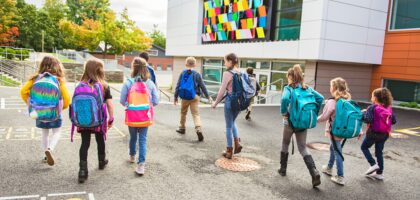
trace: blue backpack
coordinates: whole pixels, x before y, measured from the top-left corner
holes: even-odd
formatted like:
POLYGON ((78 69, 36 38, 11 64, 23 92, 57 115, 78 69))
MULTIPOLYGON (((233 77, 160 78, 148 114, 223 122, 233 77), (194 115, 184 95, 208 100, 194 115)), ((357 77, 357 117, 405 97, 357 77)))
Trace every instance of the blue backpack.
POLYGON ((360 134, 363 123, 362 120, 362 113, 360 108, 358 104, 351 100, 339 99, 336 104, 336 113, 334 122, 331 129, 334 136, 347 139, 356 137, 360 134))
POLYGON ((240 74, 229 71, 233 76, 232 83, 231 105, 231 107, 232 111, 237 112, 242 111, 248 108, 250 104, 251 100, 251 98, 255 96, 256 91, 251 82, 248 75, 245 73, 240 73, 240 74))
POLYGON ((195 98, 196 94, 194 78, 195 72, 191 70, 191 73, 188 73, 189 70, 184 70, 184 71, 181 76, 180 84, 179 89, 179 97, 184 100, 192 100, 195 98))
POLYGON ((305 89, 298 87, 293 89, 289 86, 285 87, 290 90, 289 120, 291 124, 294 129, 310 129, 315 127, 317 123, 317 119, 319 110, 321 105, 316 102, 315 96, 313 93, 313 89, 309 87, 305 89))

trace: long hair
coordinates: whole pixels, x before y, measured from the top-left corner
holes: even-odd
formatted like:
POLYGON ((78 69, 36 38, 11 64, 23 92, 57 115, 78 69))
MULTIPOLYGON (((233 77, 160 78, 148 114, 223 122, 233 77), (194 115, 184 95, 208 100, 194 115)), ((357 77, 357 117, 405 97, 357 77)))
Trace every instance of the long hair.
POLYGON ((350 94, 348 85, 345 79, 341 78, 342 77, 339 77, 332 79, 330 82, 331 87, 333 88, 333 92, 332 94, 336 101, 337 100, 341 98, 346 99, 346 100, 351 99, 351 94, 350 94))
POLYGON ((234 67, 238 65, 239 62, 238 59, 237 55, 233 53, 229 53, 231 54, 228 54, 225 56, 226 60, 231 62, 232 64, 231 68, 227 69, 230 70, 234 68, 234 67))
POLYGON ((81 81, 92 83, 98 82, 102 84, 104 88, 105 88, 107 84, 105 81, 104 63, 101 60, 97 59, 90 59, 85 63, 84 72, 82 76, 81 81))
POLYGON ((304 81, 303 73, 300 65, 298 64, 297 64, 293 66, 293 67, 288 70, 287 77, 292 79, 292 84, 290 85, 294 88, 297 87, 298 84, 301 84, 302 88, 306 88, 304 81))
POLYGON ((45 56, 42 60, 39 67, 37 74, 34 74, 30 79, 30 80, 34 80, 39 76, 37 75, 45 73, 47 72, 55 76, 60 79, 64 79, 65 73, 64 75, 63 67, 61 63, 57 58, 50 56, 45 56))
POLYGON ((144 59, 139 57, 135 57, 132 62, 131 67, 132 72, 131 75, 132 78, 139 76, 143 81, 147 81, 150 77, 150 75, 149 71, 147 67, 147 61, 144 59))
POLYGON ((373 91, 373 95, 379 103, 383 104, 385 108, 386 107, 390 107, 388 106, 392 105, 393 97, 391 91, 387 88, 378 88, 373 91))

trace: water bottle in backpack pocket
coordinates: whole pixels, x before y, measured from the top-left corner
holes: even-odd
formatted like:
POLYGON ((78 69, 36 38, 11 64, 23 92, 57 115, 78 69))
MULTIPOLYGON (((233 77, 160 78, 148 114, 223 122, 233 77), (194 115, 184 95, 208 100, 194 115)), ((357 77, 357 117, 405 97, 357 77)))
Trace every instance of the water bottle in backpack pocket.
POLYGON ((331 131, 334 136, 347 139, 352 138, 359 136, 363 124, 362 119, 363 116, 360 108, 358 104, 351 100, 339 99, 336 104, 336 111, 335 119, 331 131))
POLYGON ((195 72, 191 70, 184 70, 181 76, 181 78, 179 88, 179 97, 184 100, 192 100, 195 98, 196 94, 194 78, 195 72))
POLYGON ((49 73, 45 73, 39 76, 34 82, 30 91, 29 104, 29 112, 31 117, 38 120, 45 122, 52 122, 57 120, 61 118, 62 104, 62 99, 59 82, 56 77, 49 73))
POLYGON ((147 127, 153 125, 153 114, 154 116, 153 106, 150 99, 150 92, 145 82, 141 81, 138 77, 138 79, 129 79, 129 81, 133 83, 129 91, 127 100, 128 104, 126 110, 125 125, 132 127, 147 127))
POLYGON ((286 88, 290 90, 290 95, 291 95, 290 99, 289 112, 289 119, 291 126, 295 129, 310 129, 316 127, 318 114, 320 106, 316 101, 315 96, 313 93, 313 89, 309 88, 304 89, 299 87, 293 89, 288 86, 286 88))
POLYGON ((73 96, 72 103, 70 107, 70 118, 74 126, 82 128, 90 128, 97 127, 101 126, 104 122, 106 113, 106 108, 104 102, 103 89, 101 83, 96 83, 92 86, 85 82, 81 82, 76 88, 73 96))
POLYGON ((376 133, 381 133, 388 134, 391 132, 392 122, 392 109, 390 105, 388 108, 386 108, 382 105, 376 105, 374 109, 374 113, 372 125, 372 131, 376 133))

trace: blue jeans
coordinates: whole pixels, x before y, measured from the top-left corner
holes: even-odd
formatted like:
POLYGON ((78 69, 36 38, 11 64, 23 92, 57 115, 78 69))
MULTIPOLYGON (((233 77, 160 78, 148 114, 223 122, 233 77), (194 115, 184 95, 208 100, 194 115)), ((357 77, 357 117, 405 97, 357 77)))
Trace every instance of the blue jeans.
POLYGON ((388 139, 388 135, 380 133, 375 133, 368 131, 368 132, 361 146, 361 149, 365 157, 371 166, 375 165, 376 163, 369 150, 369 148, 375 145, 375 154, 379 168, 376 173, 378 174, 382 174, 384 169, 384 162, 383 153, 384 145, 387 139, 388 139))
POLYGON ((136 128, 138 127, 129 127, 130 138, 129 145, 130 156, 135 156, 136 154, 136 147, 137 139, 138 137, 139 149, 139 157, 138 164, 143 164, 145 163, 147 147, 147 135, 148 127, 136 128))
POLYGON ((229 95, 227 95, 225 102, 224 109, 224 113, 226 125, 226 131, 227 147, 232 147, 233 139, 234 138, 238 138, 238 130, 235 121, 237 117, 239 114, 239 112, 233 112, 231 108, 231 96, 229 95))
POLYGON ((338 151, 341 152, 342 152, 342 150, 341 141, 336 141, 336 140, 334 141, 337 147, 337 149, 336 151, 334 147, 332 142, 331 140, 330 149, 330 158, 328 164, 328 168, 332 169, 334 165, 334 161, 336 162, 337 170, 337 175, 343 177, 344 177, 343 160, 341 156, 339 155, 338 151))

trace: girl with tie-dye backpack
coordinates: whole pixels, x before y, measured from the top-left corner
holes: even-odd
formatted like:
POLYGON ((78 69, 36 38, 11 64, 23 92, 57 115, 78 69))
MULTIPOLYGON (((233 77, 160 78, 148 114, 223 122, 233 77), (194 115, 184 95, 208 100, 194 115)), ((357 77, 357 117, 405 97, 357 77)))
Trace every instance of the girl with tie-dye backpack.
POLYGON ((143 175, 145 170, 146 146, 148 127, 153 124, 153 109, 158 103, 158 99, 156 86, 150 78, 149 72, 147 68, 147 63, 143 58, 136 57, 133 61, 131 67, 132 72, 131 77, 124 85, 121 92, 120 103, 126 107, 126 115, 125 122, 129 129, 130 137, 129 147, 130 151, 130 162, 135 163, 136 148, 137 140, 139 144, 139 158, 137 163, 137 167, 135 171, 139 176, 143 175))
POLYGON ((45 153, 44 162, 48 163, 51 167, 55 162, 52 153, 60 139, 62 122, 61 112, 69 106, 70 102, 70 97, 68 91, 65 86, 64 74, 62 65, 59 60, 51 56, 45 56, 42 61, 39 68, 38 73, 30 78, 21 89, 21 95, 22 99, 29 107, 30 116, 36 120, 36 127, 42 129, 42 147, 45 153), (49 135, 50 130, 53 132, 50 140, 49 135))

